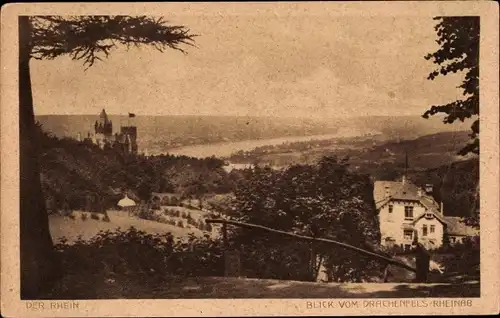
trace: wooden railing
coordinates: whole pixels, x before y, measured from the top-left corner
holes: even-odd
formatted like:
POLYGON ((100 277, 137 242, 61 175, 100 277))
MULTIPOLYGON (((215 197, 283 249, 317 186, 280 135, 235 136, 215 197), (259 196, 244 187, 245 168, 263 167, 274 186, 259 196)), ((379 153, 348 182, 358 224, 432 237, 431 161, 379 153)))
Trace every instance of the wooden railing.
MULTIPOLYGON (((417 269, 410 266, 400 261, 387 256, 383 255, 344 243, 330 239, 322 238, 316 238, 297 234, 271 228, 260 225, 241 222, 237 221, 220 219, 207 219, 205 223, 213 223, 222 224, 222 232, 224 248, 227 249, 228 244, 227 229, 227 225, 231 225, 251 229, 261 230, 294 238, 300 240, 311 242, 319 242, 333 245, 353 251, 357 253, 383 262, 387 264, 384 276, 386 276, 388 267, 390 265, 398 266, 412 272, 417 273, 417 269)), ((426 270, 428 271, 428 266, 426 270)))

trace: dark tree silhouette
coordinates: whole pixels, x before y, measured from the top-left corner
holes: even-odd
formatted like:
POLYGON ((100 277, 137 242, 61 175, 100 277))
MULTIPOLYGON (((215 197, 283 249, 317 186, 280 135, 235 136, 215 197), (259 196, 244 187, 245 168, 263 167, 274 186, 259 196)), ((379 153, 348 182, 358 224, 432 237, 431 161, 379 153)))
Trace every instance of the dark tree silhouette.
MULTIPOLYGON (((459 17, 437 17, 433 19, 440 21, 435 27, 438 38, 436 41, 441 47, 435 52, 427 55, 425 59, 429 60, 438 65, 438 68, 429 74, 428 79, 433 80, 440 75, 444 76, 451 72, 455 73, 461 71, 465 72, 465 79, 459 87, 463 89, 464 98, 449 103, 445 105, 434 105, 424 113, 423 117, 428 118, 433 115, 439 113, 445 113, 444 123, 452 123, 457 119, 463 121, 468 118, 475 116, 479 117, 479 52, 480 30, 480 21, 479 17, 469 16, 461 16, 459 17)), ((464 155, 470 153, 479 154, 479 118, 477 118, 471 126, 472 131, 471 136, 472 141, 461 150, 459 154, 464 155)))
POLYGON ((194 45, 193 39, 195 35, 183 26, 168 26, 162 18, 119 16, 79 16, 75 17, 47 16, 20 16, 19 21, 19 105, 20 127, 20 240, 21 262, 21 299, 35 298, 41 290, 50 286, 60 273, 49 229, 48 218, 40 180, 39 147, 36 138, 36 130, 30 74, 30 59, 53 59, 66 54, 75 60, 81 60, 86 68, 92 66, 96 61, 108 56, 112 50, 121 46, 126 47, 148 45, 162 51, 169 48, 184 52, 180 45, 194 45))

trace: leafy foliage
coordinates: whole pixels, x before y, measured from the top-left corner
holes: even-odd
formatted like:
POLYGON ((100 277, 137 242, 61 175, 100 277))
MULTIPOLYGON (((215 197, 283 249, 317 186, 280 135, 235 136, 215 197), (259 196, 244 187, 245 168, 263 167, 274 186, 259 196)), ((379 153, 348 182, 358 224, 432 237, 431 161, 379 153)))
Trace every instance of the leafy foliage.
POLYGON ((476 158, 464 161, 460 161, 433 169, 421 171, 414 171, 409 174, 409 178, 418 185, 432 184, 434 189, 433 195, 437 202, 443 202, 445 210, 445 214, 449 216, 458 216, 465 217, 468 225, 479 227, 480 192, 478 191, 479 183, 479 160, 476 158))
POLYGON ((469 273, 474 274, 478 269, 480 262, 480 256, 481 252, 480 245, 480 241, 479 237, 474 237, 470 238, 464 238, 463 242, 457 243, 452 245, 446 244, 436 251, 442 255, 442 262, 448 273, 458 272, 461 273, 469 273))
MULTIPOLYGON (((317 165, 296 165, 282 171, 275 171, 268 168, 255 168, 247 181, 242 183, 235 192, 235 198, 231 216, 238 221, 252 223, 308 236, 330 238, 361 247, 375 243, 379 237, 378 227, 372 193, 372 186, 368 176, 349 172, 347 160, 339 160, 334 157, 326 157, 317 165)), ((265 278, 312 280, 317 270, 316 255, 324 259, 331 271, 330 279, 345 281, 360 281, 371 265, 371 261, 359 257, 343 250, 333 251, 331 246, 313 245, 276 235, 265 233, 258 233, 244 229, 235 229, 231 234, 232 241, 236 247, 241 246, 244 250, 242 262, 245 270, 251 269, 250 276, 265 278)))
MULTIPOLYGON (((443 118, 445 123, 452 123, 457 119, 462 121, 473 116, 479 116, 479 54, 480 32, 480 21, 479 17, 460 16, 462 17, 436 17, 435 20, 441 21, 434 27, 438 37, 437 42, 441 47, 435 52, 427 55, 425 58, 432 61, 440 67, 429 74, 428 79, 433 80, 440 75, 444 76, 452 72, 454 73, 462 71, 466 72, 464 81, 459 87, 463 89, 463 94, 465 99, 453 101, 445 105, 434 105, 424 113, 423 117, 426 118, 438 113, 445 113, 447 117, 443 118)), ((471 152, 479 155, 479 118, 471 126, 472 132, 470 136, 473 140, 459 154, 466 154, 471 152)))
POLYGON ((223 276, 222 245, 220 241, 212 239, 209 235, 199 238, 192 235, 187 240, 175 239, 170 233, 164 234, 149 234, 143 231, 139 231, 132 227, 128 230, 102 231, 88 241, 79 240, 72 244, 68 244, 64 239, 54 246, 62 261, 63 267, 67 272, 99 273, 104 272, 109 275, 118 274, 137 274, 144 273, 167 276, 223 276))
POLYGON ((102 56, 108 57, 111 51, 119 45, 123 45, 127 47, 134 46, 149 45, 162 52, 167 48, 178 50, 184 52, 178 45, 182 44, 193 45, 193 39, 195 35, 190 34, 188 29, 182 26, 166 26, 163 17, 156 18, 144 16, 73 16, 69 17, 55 16, 32 16, 31 20, 32 28, 32 49, 31 56, 36 59, 53 59, 62 55, 68 55, 75 60, 82 60, 87 67, 92 66, 96 60, 102 60, 102 56))

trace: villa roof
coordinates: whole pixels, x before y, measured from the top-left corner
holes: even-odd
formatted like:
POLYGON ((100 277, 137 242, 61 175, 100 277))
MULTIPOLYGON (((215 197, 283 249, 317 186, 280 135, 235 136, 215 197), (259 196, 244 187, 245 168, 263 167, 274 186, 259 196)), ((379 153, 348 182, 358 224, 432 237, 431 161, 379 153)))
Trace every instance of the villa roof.
POLYGON ((448 226, 447 229, 449 235, 468 236, 474 236, 479 235, 479 231, 476 229, 472 227, 465 224, 463 218, 459 217, 451 216, 445 216, 444 218, 448 226))
POLYGON ((444 225, 448 225, 448 224, 444 218, 444 217, 440 215, 440 214, 433 211, 430 211, 423 214, 422 214, 413 221, 412 224, 416 224, 420 219, 424 218, 426 213, 430 213, 431 214, 444 225))
POLYGON ((438 205, 434 199, 426 195, 423 189, 419 194, 419 187, 410 182, 394 181, 375 181, 374 186, 374 198, 377 210, 379 209, 392 200, 413 201, 419 202, 427 208, 431 213, 440 214, 440 210, 438 205))

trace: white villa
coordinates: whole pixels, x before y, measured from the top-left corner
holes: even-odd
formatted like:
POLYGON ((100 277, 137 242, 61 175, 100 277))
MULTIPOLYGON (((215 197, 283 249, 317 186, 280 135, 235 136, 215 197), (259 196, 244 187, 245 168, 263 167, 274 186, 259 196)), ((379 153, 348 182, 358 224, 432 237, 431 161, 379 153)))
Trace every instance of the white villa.
POLYGON ((374 185, 374 198, 379 218, 380 231, 381 235, 381 245, 386 246, 391 246, 398 245, 406 249, 410 248, 414 238, 414 232, 417 232, 419 242, 428 248, 437 248, 443 245, 443 234, 446 227, 446 223, 443 214, 442 207, 431 197, 432 189, 430 185, 422 189, 411 183, 403 176, 402 181, 376 181, 374 185))
POLYGON ((433 185, 427 185, 422 189, 411 183, 403 176, 401 181, 375 181, 374 186, 374 198, 379 220, 382 246, 392 246, 397 245, 405 249, 410 248, 414 239, 414 233, 417 233, 418 241, 431 250, 443 246, 443 234, 447 231, 451 245, 462 242, 465 237, 479 236, 478 231, 464 224, 460 217, 444 216, 443 209, 443 204, 439 205, 432 197, 433 185))

